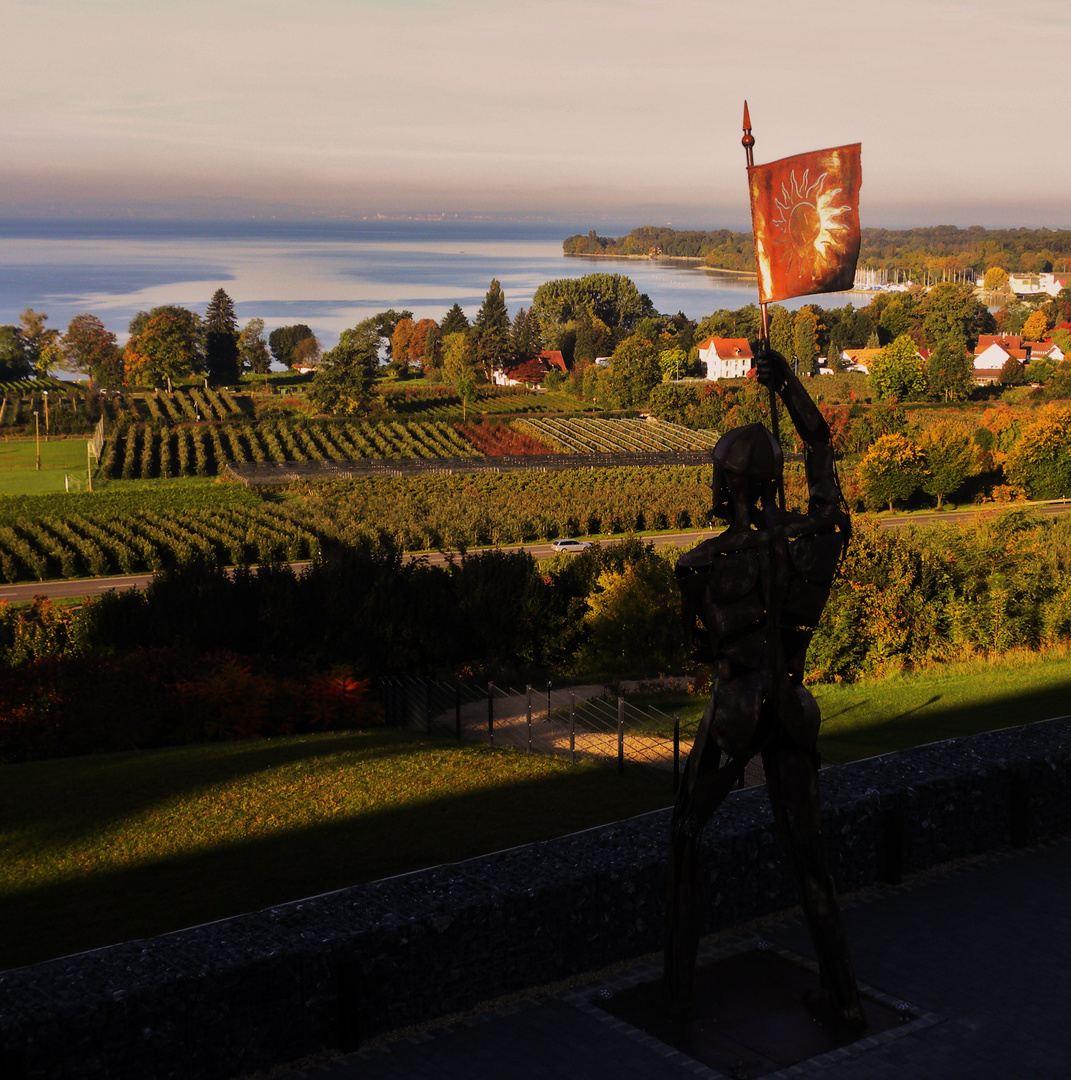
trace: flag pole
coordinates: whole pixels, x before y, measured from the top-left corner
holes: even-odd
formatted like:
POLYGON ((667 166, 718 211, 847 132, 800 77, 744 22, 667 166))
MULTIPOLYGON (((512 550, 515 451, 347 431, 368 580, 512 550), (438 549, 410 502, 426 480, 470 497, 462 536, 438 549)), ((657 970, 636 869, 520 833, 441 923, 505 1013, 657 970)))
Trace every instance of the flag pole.
MULTIPOLYGON (((747 102, 745 99, 743 117, 743 136, 741 141, 746 153, 747 166, 749 170, 754 167, 753 148, 755 144, 747 102)), ((760 348, 764 351, 768 349, 770 342, 767 302, 760 300, 760 348)), ((780 443, 778 410, 775 390, 772 385, 768 386, 772 433, 775 439, 780 443)), ((782 511, 785 505, 783 482, 779 486, 779 501, 782 511)))

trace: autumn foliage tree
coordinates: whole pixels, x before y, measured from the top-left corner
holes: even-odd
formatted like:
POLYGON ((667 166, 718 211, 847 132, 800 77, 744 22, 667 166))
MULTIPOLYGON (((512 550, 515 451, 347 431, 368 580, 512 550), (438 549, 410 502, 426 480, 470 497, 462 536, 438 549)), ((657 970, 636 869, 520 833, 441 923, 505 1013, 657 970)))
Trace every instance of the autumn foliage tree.
POLYGON ((137 386, 156 386, 166 383, 170 392, 173 380, 190 375, 195 359, 187 327, 172 314, 164 311, 149 318, 128 342, 124 354, 124 382, 137 386))
POLYGON ((1071 495, 1071 407, 1053 403, 1042 407, 1033 421, 1023 426, 1020 436, 1008 452, 1004 468, 1009 482, 1025 491, 1028 496, 1035 499, 1065 498, 1071 495))
POLYGON ((71 370, 85 374, 96 384, 109 387, 119 386, 122 382, 123 371, 122 352, 118 347, 116 335, 106 329, 100 319, 87 313, 73 317, 63 338, 63 345, 71 370))
POLYGON ((882 436, 873 444, 861 462, 859 475, 867 508, 877 509, 886 504, 891 512, 894 508, 894 503, 906 501, 919 486, 924 474, 925 460, 920 448, 902 433, 891 433, 882 436))
POLYGON ((968 433, 954 424, 946 422, 926 431, 920 447, 926 464, 921 481, 922 490, 936 499, 937 507, 941 508, 943 499, 954 494, 971 474, 973 468, 975 453, 973 441, 968 433))

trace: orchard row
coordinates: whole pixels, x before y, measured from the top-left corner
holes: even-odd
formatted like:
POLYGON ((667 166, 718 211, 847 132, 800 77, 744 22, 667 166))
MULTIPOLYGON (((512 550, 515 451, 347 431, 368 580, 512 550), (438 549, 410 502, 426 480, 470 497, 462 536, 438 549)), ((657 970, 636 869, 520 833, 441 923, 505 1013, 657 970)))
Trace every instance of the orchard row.
POLYGON ((374 477, 299 488, 285 502, 263 501, 237 484, 211 485, 169 502, 146 499, 143 509, 107 495, 27 498, 0 520, 0 576, 6 582, 155 571, 201 559, 224 564, 245 564, 281 559, 292 561, 314 556, 324 544, 352 542, 372 528, 391 534, 405 550, 428 550, 543 541, 565 535, 588 534, 618 535, 646 529, 705 528, 710 515, 709 471, 698 467, 623 468, 541 473, 435 475, 412 478, 374 477))

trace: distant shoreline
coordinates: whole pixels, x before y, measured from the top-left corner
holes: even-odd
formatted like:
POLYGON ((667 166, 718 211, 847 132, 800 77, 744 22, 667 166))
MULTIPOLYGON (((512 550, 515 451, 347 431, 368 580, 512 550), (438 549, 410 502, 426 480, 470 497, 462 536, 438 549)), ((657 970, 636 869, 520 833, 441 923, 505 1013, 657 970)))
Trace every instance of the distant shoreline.
POLYGON ((703 259, 698 257, 636 254, 619 254, 602 252, 598 253, 563 252, 564 257, 616 259, 627 260, 638 260, 651 262, 662 261, 673 261, 700 264, 699 268, 709 272, 755 279, 758 275, 753 271, 739 270, 709 266, 705 264, 703 259))

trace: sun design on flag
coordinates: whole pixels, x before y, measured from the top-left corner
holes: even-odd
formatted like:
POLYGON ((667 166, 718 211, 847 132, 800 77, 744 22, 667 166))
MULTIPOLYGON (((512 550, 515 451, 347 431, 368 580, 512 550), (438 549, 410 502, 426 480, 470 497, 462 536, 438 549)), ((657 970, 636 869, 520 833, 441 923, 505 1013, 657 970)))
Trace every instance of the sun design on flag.
POLYGON ((817 282, 838 270, 850 231, 850 224, 843 219, 853 211, 849 205, 837 203, 843 195, 843 188, 833 185, 827 172, 821 173, 812 183, 809 179, 810 170, 805 169, 800 177, 793 169, 788 184, 782 184, 780 198, 774 197, 775 215, 772 222, 777 229, 775 243, 788 249, 785 253, 787 265, 792 273, 809 272, 817 282))

